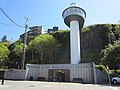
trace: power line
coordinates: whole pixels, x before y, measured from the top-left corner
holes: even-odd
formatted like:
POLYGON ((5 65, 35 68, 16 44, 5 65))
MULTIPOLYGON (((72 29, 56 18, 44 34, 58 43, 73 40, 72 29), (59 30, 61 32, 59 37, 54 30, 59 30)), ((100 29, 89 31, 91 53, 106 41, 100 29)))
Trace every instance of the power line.
MULTIPOLYGON (((10 24, 4 23, 0 23, 2 25, 10 26, 14 27, 18 27, 18 26, 10 24)), ((24 28, 22 27, 21 27, 19 28, 24 28)))
POLYGON ((1 12, 13 23, 17 26, 20 27, 25 27, 20 25, 19 25, 10 18, 0 6, 0 8, 1 12))

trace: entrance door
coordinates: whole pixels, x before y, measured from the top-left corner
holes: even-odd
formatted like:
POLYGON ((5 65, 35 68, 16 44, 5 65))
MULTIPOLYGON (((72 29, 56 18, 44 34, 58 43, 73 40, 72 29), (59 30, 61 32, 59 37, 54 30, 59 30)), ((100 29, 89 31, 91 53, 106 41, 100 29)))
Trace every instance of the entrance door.
POLYGON ((54 81, 59 82, 70 81, 70 70, 68 69, 51 69, 50 68, 48 77, 49 81, 54 81))

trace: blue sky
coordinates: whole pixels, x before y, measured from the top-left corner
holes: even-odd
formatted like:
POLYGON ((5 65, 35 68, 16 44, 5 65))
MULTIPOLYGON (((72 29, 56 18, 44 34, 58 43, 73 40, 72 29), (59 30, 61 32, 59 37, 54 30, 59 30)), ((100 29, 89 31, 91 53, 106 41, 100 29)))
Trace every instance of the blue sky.
MULTIPOLYGON (((42 25, 45 30, 49 29, 47 28, 51 28, 54 26, 58 26, 60 30, 61 29, 63 29, 65 30, 69 28, 65 25, 61 14, 64 9, 70 5, 70 3, 74 2, 78 3, 78 5, 86 11, 87 15, 85 22, 85 26, 96 24, 111 23, 117 23, 120 18, 120 0, 0 0, 0 5, 4 10, 10 18, 18 24, 24 26, 25 20, 24 18, 25 16, 29 18, 28 25, 31 26, 38 25, 42 25)), ((22 28, 18 27, 11 22, 0 10, 0 39, 1 38, 5 35, 7 35, 7 38, 14 41, 18 39, 21 34, 24 33, 24 28, 22 28), (11 26, 1 24, 2 23, 13 25, 11 26)))

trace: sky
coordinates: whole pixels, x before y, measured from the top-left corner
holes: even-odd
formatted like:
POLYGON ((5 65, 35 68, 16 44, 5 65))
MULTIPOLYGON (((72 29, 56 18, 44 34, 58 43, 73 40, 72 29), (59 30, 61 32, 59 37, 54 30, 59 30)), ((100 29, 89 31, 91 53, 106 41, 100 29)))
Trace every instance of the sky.
MULTIPOLYGON (((84 26, 87 26, 96 24, 117 23, 120 18, 120 0, 0 0, 0 6, 13 21, 18 24, 22 26, 26 25, 25 24, 25 17, 27 17, 29 18, 28 25, 29 27, 39 25, 37 26, 41 26, 41 24, 46 31, 49 28, 53 28, 53 26, 58 26, 59 28, 64 30, 69 29, 64 23, 64 21, 62 17, 62 13, 64 9, 68 7, 72 2, 76 2, 79 6, 85 10, 87 16, 85 20, 84 26)), ((10 40, 14 41, 18 40, 20 35, 24 33, 25 29, 17 26, 13 23, 0 11, 0 39, 5 35, 6 35, 8 40, 10 40)))

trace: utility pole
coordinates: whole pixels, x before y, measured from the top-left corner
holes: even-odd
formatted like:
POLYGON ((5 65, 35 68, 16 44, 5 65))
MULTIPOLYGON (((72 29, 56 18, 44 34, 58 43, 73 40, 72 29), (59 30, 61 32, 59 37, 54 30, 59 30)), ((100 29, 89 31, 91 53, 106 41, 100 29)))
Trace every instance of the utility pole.
POLYGON ((25 17, 25 29, 24 40, 23 53, 22 68, 23 71, 25 67, 25 61, 26 49, 27 37, 27 32, 28 24, 27 23, 28 19, 29 18, 25 17))

